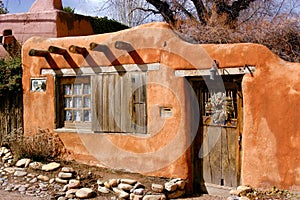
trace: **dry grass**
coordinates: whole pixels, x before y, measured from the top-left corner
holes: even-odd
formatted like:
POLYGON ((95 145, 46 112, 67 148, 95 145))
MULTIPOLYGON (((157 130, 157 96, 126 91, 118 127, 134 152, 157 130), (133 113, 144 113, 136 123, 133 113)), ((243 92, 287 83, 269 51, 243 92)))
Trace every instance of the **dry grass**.
POLYGON ((29 136, 24 136, 22 129, 18 129, 11 132, 8 136, 10 138, 4 138, 3 145, 8 146, 12 151, 14 155, 14 159, 17 160, 21 158, 29 158, 36 161, 59 160, 63 155, 66 151, 62 142, 57 134, 53 133, 48 130, 40 130, 42 129, 37 130, 37 133, 29 136))

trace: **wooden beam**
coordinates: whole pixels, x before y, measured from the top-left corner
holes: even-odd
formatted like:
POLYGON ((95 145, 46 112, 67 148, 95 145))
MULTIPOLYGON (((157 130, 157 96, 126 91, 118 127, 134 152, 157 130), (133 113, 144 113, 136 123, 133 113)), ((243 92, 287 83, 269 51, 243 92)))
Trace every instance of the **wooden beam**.
POLYGON ((69 51, 72 53, 80 54, 84 56, 84 58, 87 54, 88 55, 87 49, 85 47, 81 47, 73 45, 72 45, 69 47, 69 51))
POLYGON ((125 50, 129 52, 134 50, 131 44, 129 43, 128 43, 121 41, 116 41, 115 44, 115 48, 121 50, 125 50))
POLYGON ((53 46, 49 46, 48 51, 51 53, 62 55, 63 55, 67 54, 67 50, 59 47, 53 46))
POLYGON ((49 46, 48 51, 51 53, 58 54, 63 56, 70 66, 70 67, 74 68, 78 68, 78 65, 77 64, 70 55, 66 49, 54 46, 49 46))
POLYGON ((31 56, 44 57, 49 56, 49 52, 45 50, 43 50, 31 49, 29 52, 29 56, 31 56))
MULTIPOLYGON (((96 42, 92 42, 91 44, 90 42, 90 50, 96 51, 104 53, 104 54, 112 65, 118 70, 116 71, 121 71, 125 72, 123 67, 122 66, 122 65, 113 53, 109 48, 107 45, 95 43, 96 42)), ((120 75, 123 75, 123 73, 120 73, 120 75)))
POLYGON ((95 43, 96 42, 92 42, 91 44, 90 42, 90 50, 102 52, 106 52, 108 48, 107 45, 95 43))

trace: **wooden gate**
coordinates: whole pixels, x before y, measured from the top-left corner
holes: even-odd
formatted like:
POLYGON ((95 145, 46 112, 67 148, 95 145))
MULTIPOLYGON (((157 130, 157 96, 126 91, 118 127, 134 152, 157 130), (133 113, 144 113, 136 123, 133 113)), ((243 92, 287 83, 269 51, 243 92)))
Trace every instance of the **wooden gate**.
POLYGON ((205 190, 207 184, 234 187, 238 186, 240 182, 241 150, 242 128, 242 107, 241 76, 224 76, 222 82, 217 82, 207 79, 205 81, 202 79, 195 79, 191 80, 192 85, 198 99, 201 114, 197 136, 193 146, 192 156, 194 176, 194 183, 197 182, 197 189, 199 192, 199 183, 202 190, 205 190))

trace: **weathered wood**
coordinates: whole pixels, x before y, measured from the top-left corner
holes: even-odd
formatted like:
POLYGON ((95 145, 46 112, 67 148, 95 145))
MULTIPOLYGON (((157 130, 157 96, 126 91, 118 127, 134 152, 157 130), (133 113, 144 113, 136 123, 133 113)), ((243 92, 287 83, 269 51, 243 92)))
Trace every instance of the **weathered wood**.
MULTIPOLYGON (((14 130, 18 129, 23 127, 23 97, 22 92, 18 92, 20 93, 7 93, 0 98, 0 142, 2 143, 15 136, 11 135, 14 130)), ((18 134, 22 134, 22 132, 15 132, 18 134)))
POLYGON ((219 127, 209 126, 204 126, 203 138, 203 142, 206 146, 205 149, 205 153, 209 153, 203 158, 203 171, 204 181, 210 183, 212 183, 220 185, 221 175, 221 162, 220 160, 221 156, 220 151, 221 153, 221 145, 220 132, 219 127))
POLYGON ((109 84, 108 79, 109 81, 109 75, 103 75, 102 86, 102 96, 103 102, 102 107, 103 109, 102 114, 103 124, 102 131, 107 132, 109 131, 109 101, 108 96, 109 92, 108 88, 109 84))
POLYGON ((236 187, 237 186, 236 169, 236 136, 237 132, 236 128, 222 128, 222 137, 221 135, 222 145, 221 153, 222 159, 221 157, 222 164, 221 169, 222 167, 222 178, 224 181, 224 185, 232 187, 236 187))
POLYGON ((115 77, 117 77, 113 75, 109 75, 107 78, 108 86, 108 95, 107 93, 108 100, 107 98, 108 106, 108 125, 108 131, 111 132, 115 132, 115 119, 114 121, 115 115, 115 100, 114 96, 116 95, 116 91, 114 90, 115 82, 115 77))
POLYGON ((138 74, 134 73, 131 74, 132 90, 132 104, 133 108, 132 113, 132 125, 133 123, 134 132, 139 132, 140 130, 138 122, 139 110, 139 95, 140 97, 139 90, 139 78, 138 74))
POLYGON ((46 50, 41 50, 31 49, 29 52, 29 56, 45 57, 49 56, 50 53, 46 50))
POLYGON ((236 93, 237 99, 237 121, 238 125, 237 126, 238 134, 236 134, 236 153, 237 157, 236 160, 237 178, 237 185, 240 185, 241 181, 241 172, 242 154, 242 142, 243 124, 243 104, 242 91, 237 91, 237 95, 236 93))
MULTIPOLYGON (((242 119, 243 115, 242 110, 242 94, 239 86, 235 83, 225 82, 226 95, 231 97, 233 100, 233 109, 235 110, 233 118, 237 119, 237 126, 228 126, 213 124, 212 126, 209 122, 204 125, 202 121, 199 122, 200 128, 197 134, 201 134, 202 142, 201 147, 202 151, 199 155, 201 156, 206 153, 208 154, 202 158, 200 164, 194 167, 200 166, 200 171, 194 173, 204 172, 202 174, 203 182, 226 186, 235 187, 240 184, 241 156, 241 144, 239 140, 242 133, 242 119)), ((205 103, 211 95, 208 91, 203 79, 201 80, 192 81, 192 84, 198 99, 201 115, 205 115, 205 103)), ((212 86, 210 91, 213 91, 212 86)), ((192 148, 197 149, 197 146, 192 148)))
POLYGON ((123 91, 124 89, 123 96, 123 103, 125 106, 124 111, 125 111, 124 115, 125 117, 121 119, 124 120, 125 127, 126 127, 125 131, 128 132, 135 132, 135 125, 136 124, 132 123, 134 119, 133 118, 133 99, 132 94, 133 96, 132 83, 133 85, 131 75, 127 73, 124 78, 123 91))
POLYGON ((120 77, 122 76, 113 76, 115 77, 114 82, 114 93, 113 91, 114 97, 114 130, 117 132, 121 132, 121 111, 122 107, 121 100, 122 96, 121 95, 121 81, 120 77))
POLYGON ((131 51, 133 50, 133 48, 130 43, 129 43, 122 41, 116 41, 115 44, 115 48, 118 49, 122 50, 131 51))
POLYGON ((48 51, 51 53, 60 54, 58 55, 63 55, 67 54, 67 50, 66 49, 54 46, 49 46, 48 51))
POLYGON ((93 116, 98 116, 98 121, 102 120, 101 126, 96 126, 97 122, 93 122, 93 130, 101 132, 113 132, 136 133, 146 133, 146 125, 147 121, 146 108, 146 97, 141 95, 146 95, 145 87, 138 87, 138 85, 142 85, 142 83, 146 81, 144 75, 137 74, 133 73, 127 73, 123 76, 119 76, 118 74, 104 74, 98 75, 93 84, 96 84, 98 86, 92 86, 98 91, 97 95, 93 95, 93 100, 96 112, 93 116))
POLYGON ((92 112, 92 130, 94 131, 98 131, 102 130, 103 124, 103 117, 102 106, 103 102, 102 95, 102 76, 93 76, 91 77, 92 89, 92 112))
POLYGON ((85 58, 88 54, 88 52, 86 48, 84 47, 80 47, 75 45, 71 45, 69 48, 69 51, 72 53, 80 54, 84 56, 85 58))
POLYGON ((133 87, 134 93, 133 91, 134 97, 133 101, 134 105, 134 113, 135 119, 134 117, 134 122, 136 125, 136 132, 141 133, 147 132, 146 131, 146 91, 145 84, 146 80, 145 74, 140 73, 136 73, 131 76, 135 79, 133 87))

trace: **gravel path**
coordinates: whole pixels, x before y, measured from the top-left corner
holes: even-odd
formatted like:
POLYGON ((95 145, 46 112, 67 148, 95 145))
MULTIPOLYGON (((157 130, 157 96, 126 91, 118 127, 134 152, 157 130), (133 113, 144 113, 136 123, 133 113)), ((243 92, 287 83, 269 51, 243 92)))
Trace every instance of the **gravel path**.
POLYGON ((41 198, 31 197, 27 195, 23 195, 19 193, 15 192, 10 192, 2 190, 0 190, 0 200, 41 200, 41 198))

